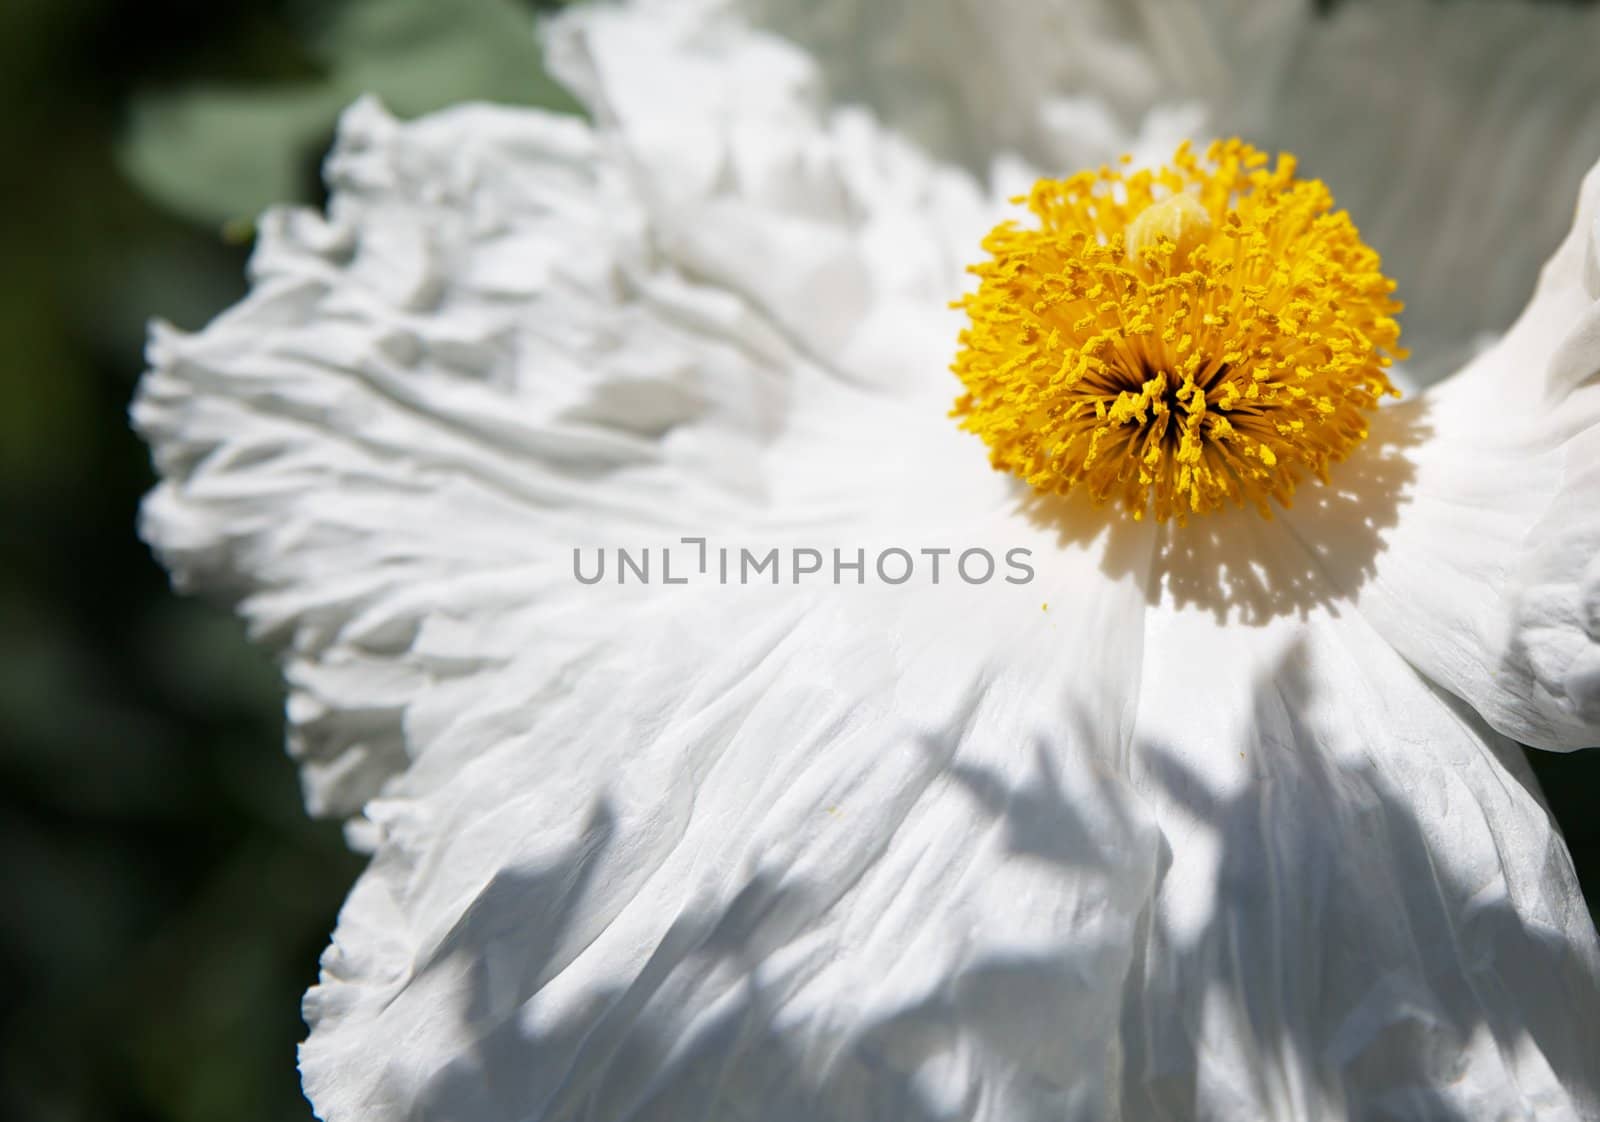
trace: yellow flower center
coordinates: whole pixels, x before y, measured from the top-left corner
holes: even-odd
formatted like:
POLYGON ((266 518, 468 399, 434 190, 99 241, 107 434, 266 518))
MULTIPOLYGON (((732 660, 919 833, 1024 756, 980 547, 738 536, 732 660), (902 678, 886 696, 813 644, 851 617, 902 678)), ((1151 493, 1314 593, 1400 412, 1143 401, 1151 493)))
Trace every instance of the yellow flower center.
POLYGON ((1322 181, 1295 178, 1295 158, 1284 153, 1270 170, 1266 155, 1237 139, 1211 144, 1202 160, 1184 143, 1168 166, 1156 171, 1101 170, 1037 183, 1025 200, 1039 224, 1027 230, 1007 220, 982 243, 992 258, 971 268, 981 284, 959 303, 971 317, 952 368, 966 387, 951 413, 989 445, 992 463, 1048 494, 1083 489, 1097 504, 1114 500, 1137 520, 1150 512, 1161 521, 1248 503, 1270 518, 1269 497, 1287 506, 1298 481, 1307 473, 1321 477, 1368 435, 1367 416, 1385 394, 1398 396, 1384 369, 1401 358, 1394 284, 1322 181))

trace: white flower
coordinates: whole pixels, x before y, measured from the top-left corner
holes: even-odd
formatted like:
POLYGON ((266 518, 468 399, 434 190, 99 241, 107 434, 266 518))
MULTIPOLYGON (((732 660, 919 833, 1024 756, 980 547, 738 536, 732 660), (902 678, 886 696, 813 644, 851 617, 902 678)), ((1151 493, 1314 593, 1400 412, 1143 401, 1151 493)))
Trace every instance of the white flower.
POLYGON ((1600 176, 1586 181, 1577 221, 1509 334, 1428 395, 1379 412, 1359 451, 1270 522, 1247 510, 1152 526, 1080 503, 1032 503, 947 416, 962 274, 996 211, 968 174, 933 162, 860 111, 825 112, 806 56, 706 6, 658 3, 569 14, 555 50, 597 123, 471 106, 400 125, 368 102, 347 113, 332 162, 330 215, 279 210, 263 219, 251 295, 196 336, 158 329, 135 414, 165 478, 145 507, 145 530, 181 583, 236 596, 257 634, 284 649, 292 737, 313 811, 351 816, 351 840, 371 852, 309 998, 302 1072, 325 1119, 786 1119, 1591 1118, 1600 1116, 1600 952, 1568 860, 1511 738, 1561 750, 1600 740, 1600 176), (579 584, 572 548, 665 546, 687 535, 750 547, 1031 549, 1031 584, 579 584))

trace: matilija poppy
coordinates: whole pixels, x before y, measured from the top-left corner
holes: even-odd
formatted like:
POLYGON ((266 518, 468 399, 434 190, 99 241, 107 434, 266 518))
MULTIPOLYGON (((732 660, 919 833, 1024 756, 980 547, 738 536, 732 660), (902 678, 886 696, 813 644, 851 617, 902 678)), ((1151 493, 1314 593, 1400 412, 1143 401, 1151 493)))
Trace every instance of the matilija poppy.
POLYGON ((158 329, 135 412, 164 478, 145 506, 145 531, 182 585, 223 590, 284 654, 292 740, 313 812, 348 816, 351 842, 370 852, 306 1004, 305 1088, 326 1119, 1589 1118, 1600 1115, 1600 951, 1568 858, 1512 740, 1563 750, 1600 740, 1600 174, 1586 180, 1576 222, 1511 331, 1443 384, 1381 408, 1398 348, 1391 285, 1320 184, 1235 142, 1180 148, 1166 171, 1111 169, 1040 183, 1022 205, 1000 204, 860 111, 823 112, 808 58, 728 15, 648 3, 568 13, 553 31, 553 56, 597 123, 478 105, 401 125, 370 102, 349 110, 331 163, 329 215, 283 210, 263 219, 249 296, 195 336, 158 329))

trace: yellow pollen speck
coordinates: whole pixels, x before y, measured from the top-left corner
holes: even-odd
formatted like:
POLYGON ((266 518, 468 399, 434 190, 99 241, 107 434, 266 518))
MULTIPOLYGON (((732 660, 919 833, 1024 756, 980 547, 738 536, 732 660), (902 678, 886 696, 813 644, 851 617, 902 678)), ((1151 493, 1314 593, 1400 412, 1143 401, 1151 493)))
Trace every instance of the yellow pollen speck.
POLYGON ((971 320, 952 368, 966 387, 952 413, 989 445, 991 462, 1047 494, 1085 490, 1096 503, 1114 501, 1134 517, 1166 520, 1247 503, 1270 517, 1269 499, 1287 505, 1299 481, 1344 458, 1368 433, 1366 416, 1384 395, 1398 395, 1384 372, 1402 351, 1393 283, 1321 181, 1296 178, 1294 157, 1284 154, 1269 170, 1267 156, 1238 140, 1212 143, 1202 159, 1184 143, 1165 169, 1133 172, 1109 168, 1036 184, 1026 201, 1038 225, 1000 224, 982 243, 991 258, 973 267, 979 288, 959 302, 971 320))

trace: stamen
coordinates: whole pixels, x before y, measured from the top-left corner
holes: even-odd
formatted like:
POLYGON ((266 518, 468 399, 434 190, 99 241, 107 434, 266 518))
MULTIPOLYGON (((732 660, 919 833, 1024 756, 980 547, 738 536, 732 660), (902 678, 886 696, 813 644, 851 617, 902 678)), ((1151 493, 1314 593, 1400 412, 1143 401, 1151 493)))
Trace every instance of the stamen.
POLYGON ((1098 504, 1114 500, 1133 517, 1179 518, 1248 503, 1270 518, 1270 499, 1287 506, 1298 483, 1307 473, 1322 478, 1367 435, 1367 415, 1384 395, 1399 395, 1383 371, 1402 357, 1393 284, 1321 181, 1296 179, 1294 158, 1286 154, 1268 171, 1266 156, 1238 139, 1212 144, 1201 161, 1184 143, 1166 169, 1128 173, 1109 168, 1036 184, 1026 200, 1038 228, 1002 223, 983 242, 992 259, 972 267, 980 287, 958 303, 971 318, 952 368, 967 388, 951 413, 989 444, 992 463, 1050 494, 1082 489, 1098 504))

